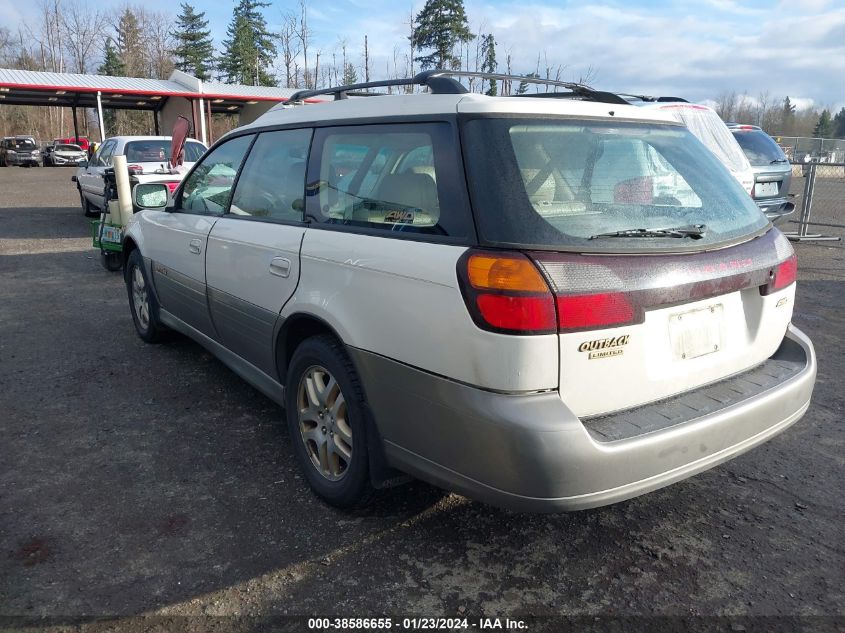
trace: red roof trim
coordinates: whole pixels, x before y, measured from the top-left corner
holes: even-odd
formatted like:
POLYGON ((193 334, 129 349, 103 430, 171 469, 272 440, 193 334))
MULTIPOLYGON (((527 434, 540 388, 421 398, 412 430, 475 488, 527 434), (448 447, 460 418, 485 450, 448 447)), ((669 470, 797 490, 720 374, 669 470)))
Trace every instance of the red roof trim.
POLYGON ((53 85, 37 85, 0 82, 0 87, 4 87, 46 92, 65 91, 69 93, 75 92, 80 93, 94 93, 101 92, 104 96, 113 94, 128 95, 153 96, 159 95, 163 97, 168 97, 172 96, 197 99, 201 98, 208 99, 223 99, 233 101, 259 101, 284 102, 289 100, 285 97, 253 96, 209 93, 183 92, 111 88, 100 88, 76 86, 53 85))

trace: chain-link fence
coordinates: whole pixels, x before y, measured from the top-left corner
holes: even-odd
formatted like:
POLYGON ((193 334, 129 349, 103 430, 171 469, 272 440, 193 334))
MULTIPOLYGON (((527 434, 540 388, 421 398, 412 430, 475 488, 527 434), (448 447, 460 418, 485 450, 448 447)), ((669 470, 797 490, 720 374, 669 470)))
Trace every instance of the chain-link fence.
POLYGON ((831 239, 839 240, 845 226, 845 162, 836 163, 794 162, 790 191, 795 207, 791 225, 783 228, 793 229, 792 239, 803 239, 808 240, 831 239), (815 232, 824 231, 825 235, 815 232))
POLYGON ((810 161, 830 163, 840 163, 845 162, 845 139, 831 139, 804 137, 773 136, 790 160, 796 162, 806 162, 810 161))

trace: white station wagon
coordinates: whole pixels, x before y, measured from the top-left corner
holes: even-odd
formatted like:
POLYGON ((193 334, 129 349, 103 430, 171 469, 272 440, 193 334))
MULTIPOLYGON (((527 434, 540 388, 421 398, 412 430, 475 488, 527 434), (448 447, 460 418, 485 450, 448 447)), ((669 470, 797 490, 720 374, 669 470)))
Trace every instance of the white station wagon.
MULTIPOLYGON (((169 328, 190 336, 283 407, 298 461, 314 491, 333 505, 350 507, 402 472, 491 504, 531 511, 573 510, 613 503, 665 486, 723 462, 771 438, 798 420, 809 406, 817 369, 811 341, 792 324, 797 259, 789 242, 765 217, 732 175, 686 128, 664 112, 604 102, 586 87, 569 84, 553 98, 469 95, 451 73, 430 70, 404 82, 428 87, 427 94, 344 99, 361 85, 298 93, 297 99, 333 93, 336 101, 294 108, 280 106, 216 142, 172 195, 159 183, 135 187, 135 202, 146 209, 134 217, 124 242, 125 276, 132 315, 140 338, 156 343, 169 328)), ((369 87, 403 84, 403 80, 367 83, 369 87)))

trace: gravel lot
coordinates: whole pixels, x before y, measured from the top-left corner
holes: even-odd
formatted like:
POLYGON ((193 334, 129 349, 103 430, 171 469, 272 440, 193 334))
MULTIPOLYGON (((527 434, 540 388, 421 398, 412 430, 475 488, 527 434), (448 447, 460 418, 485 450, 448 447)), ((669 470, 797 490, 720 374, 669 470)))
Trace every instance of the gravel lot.
MULTIPOLYGON (((279 409, 194 343, 182 338, 163 346, 146 346, 134 333, 121 276, 105 272, 91 246, 69 169, 0 169, 0 616, 50 617, 53 625, 106 616, 163 615, 537 615, 837 615, 845 619, 845 512, 843 398, 845 311, 845 243, 798 244, 800 284, 794 321, 815 340, 820 370, 813 404, 805 418, 782 435, 738 459, 658 492, 607 508, 554 516, 520 515, 502 511, 416 483, 392 489, 364 513, 348 514, 327 507, 313 497, 299 477, 279 409)), ((838 196, 825 206, 831 214, 815 217, 829 234, 845 235, 845 207, 838 196)))

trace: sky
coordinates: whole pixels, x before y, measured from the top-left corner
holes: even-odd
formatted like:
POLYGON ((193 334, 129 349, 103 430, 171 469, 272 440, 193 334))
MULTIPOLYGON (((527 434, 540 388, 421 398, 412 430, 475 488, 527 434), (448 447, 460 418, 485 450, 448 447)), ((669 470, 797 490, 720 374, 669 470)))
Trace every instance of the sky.
MULTIPOLYGON (((508 50, 513 58, 512 70, 518 74, 535 71, 538 54, 553 67, 564 65, 563 78, 572 81, 589 74, 593 86, 610 91, 679 96, 695 101, 711 100, 727 90, 757 98, 761 93, 779 102, 787 94, 795 105, 840 108, 845 102, 845 0, 625 0, 544 2, 536 0, 464 0, 472 31, 495 34, 500 72, 504 72, 504 60, 508 50)), ((424 0, 307 0, 314 39, 311 51, 321 50, 326 61, 345 39, 349 53, 359 65, 365 33, 373 60, 371 78, 383 76, 396 48, 400 56, 407 51, 408 17, 422 8, 424 0)), ((206 12, 217 45, 223 40, 235 0, 192 0, 196 9, 206 12)), ((15 30, 23 20, 33 20, 36 3, 22 3, 17 0, 0 0, 0 24, 15 30)), ((264 12, 271 30, 278 30, 284 12, 298 10, 297 0, 275 0, 264 12)), ((172 12, 177 3, 172 0, 143 0, 145 7, 172 12)))

